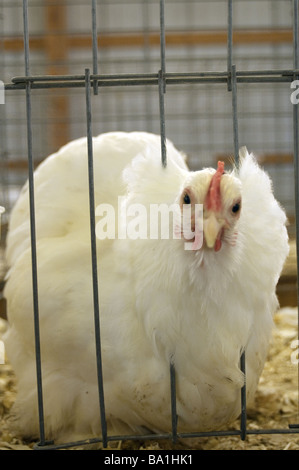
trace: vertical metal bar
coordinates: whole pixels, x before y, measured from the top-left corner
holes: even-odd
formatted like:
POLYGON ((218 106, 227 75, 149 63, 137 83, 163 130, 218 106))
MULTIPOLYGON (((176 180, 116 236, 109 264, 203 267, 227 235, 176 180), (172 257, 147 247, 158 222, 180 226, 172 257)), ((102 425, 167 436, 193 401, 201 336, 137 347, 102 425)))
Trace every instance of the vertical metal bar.
MULTIPOLYGON (((143 38, 144 43, 143 48, 143 65, 145 73, 150 73, 151 69, 151 58, 150 35, 150 27, 149 23, 150 19, 150 5, 148 0, 142 0, 142 22, 143 38)), ((145 93, 144 98, 145 96, 146 122, 146 128, 148 132, 153 132, 153 124, 152 101, 152 91, 150 87, 144 88, 145 93)))
POLYGON ((247 420, 246 401, 246 372, 245 355, 245 351, 243 351, 240 358, 240 368, 244 375, 245 379, 244 385, 243 386, 241 390, 241 418, 240 422, 241 438, 243 440, 245 440, 246 436, 246 424, 247 420))
MULTIPOLYGON (((5 208, 5 213, 0 208, 0 218, 2 212, 2 217, 0 223, 0 245, 1 243, 1 224, 4 220, 4 218, 6 222, 10 209, 9 186, 9 181, 10 177, 7 163, 8 163, 8 154, 5 150, 7 147, 7 135, 5 126, 7 121, 6 106, 0 106, 0 140, 1 144, 0 153, 0 162, 3 163, 0 174, 0 190, 1 196, 0 201, 0 205, 5 208)), ((3 41, 0 41, 0 70, 2 70, 2 75, 4 72, 6 63, 4 51, 5 51, 3 41)), ((4 7, 3 2, 1 2, 0 9, 0 30, 4 31, 4 7)), ((3 85, 0 81, 0 103, 5 103, 5 87, 3 90, 3 85), (4 96, 1 96, 2 92, 4 96)), ((4 76, 1 76, 2 80, 4 79, 4 76)))
POLYGON ((228 80, 227 85, 228 91, 232 91, 232 103, 233 125, 234 152, 234 157, 237 168, 239 164, 239 153, 238 130, 237 107, 237 88, 236 67, 233 63, 232 54, 233 56, 233 7, 232 0, 228 0, 228 16, 227 49, 227 72, 228 80))
POLYGON ((235 164, 238 168, 239 164, 239 147, 238 126, 238 121, 237 100, 237 85, 236 70, 236 66, 232 64, 231 73, 232 95, 232 103, 233 123, 233 127, 234 149, 234 154, 235 164))
POLYGON ((228 24, 227 45, 227 63, 228 81, 227 85, 228 87, 228 91, 232 90, 231 76, 232 64, 232 0, 228 0, 228 24))
POLYGON ((161 68, 159 72, 159 100, 160 122, 161 148, 161 156, 162 166, 165 168, 167 165, 166 141, 165 122, 165 110, 164 95, 166 92, 166 84, 165 73, 166 69, 165 54, 165 21, 164 0, 160 0, 160 54, 161 68))
POLYGON ((162 72, 160 69, 159 74, 159 103, 160 125, 161 147, 161 156, 162 166, 165 167, 167 166, 166 139, 165 124, 165 114, 164 93, 163 91, 164 87, 164 82, 162 72))
POLYGON ((176 383, 175 368, 173 363, 171 361, 170 368, 170 380, 171 400, 171 410, 172 430, 172 440, 174 444, 177 440, 177 419, 176 398, 176 383))
MULTIPOLYGON (((293 104, 293 148, 294 154, 293 158, 294 170, 294 187, 295 209, 296 242, 297 264, 297 306, 299 301, 299 141, 298 137, 299 115, 299 109, 298 104, 293 104)), ((294 0, 293 3, 293 64, 294 70, 298 70, 299 61, 298 36, 298 0, 294 0)), ((299 388, 299 363, 298 365, 298 390, 299 388)), ((299 328, 299 308, 298 310, 298 330, 299 328)), ((299 397, 298 399, 298 419, 299 417, 299 397)), ((295 80, 299 77, 294 74, 293 80, 295 80)), ((298 427, 299 423, 295 426, 298 427)))
POLYGON ((91 243, 92 267, 93 297, 94 305, 95 342, 96 348, 97 374, 98 381, 99 399, 102 432, 103 446, 107 448, 107 430, 105 408, 104 394, 101 347, 100 325, 99 302, 98 280, 97 257, 95 213, 94 186, 93 150, 92 131, 91 93, 90 71, 86 68, 85 73, 86 108, 87 128, 88 165, 89 191, 90 217, 91 243))
MULTIPOLYGON (((228 0, 228 17, 227 62, 228 83, 227 84, 228 89, 232 94, 232 106, 233 128, 234 154, 235 164, 239 168, 239 148, 238 125, 237 98, 237 86, 236 67, 233 63, 232 54, 233 56, 233 7, 232 0, 228 0)), ((241 439, 245 441, 246 435, 246 422, 247 418, 246 403, 246 379, 245 356, 245 351, 243 351, 240 358, 240 368, 244 375, 245 382, 241 390, 241 416, 240 423, 241 439)))
MULTIPOLYGON (((44 415, 42 381, 40 337, 39 318, 38 288, 37 269, 36 238, 35 210, 34 187, 34 167, 32 145, 32 120, 31 97, 31 85, 29 81, 26 85, 26 106, 27 128, 28 165, 29 202, 30 216, 31 244, 32 274, 33 298, 34 323, 35 339, 36 365, 37 389, 39 418, 40 440, 39 446, 45 445, 44 415)), ((25 69, 26 76, 30 76, 29 49, 28 5, 28 0, 23 0, 23 15, 24 37, 25 69)))
POLYGON ((24 38, 24 44, 25 64, 25 74, 26 76, 30 76, 30 69, 29 48, 29 31, 28 10, 28 2, 27 0, 23 0, 23 18, 24 38))
MULTIPOLYGON (((98 51, 97 32, 97 19, 96 12, 97 4, 97 0, 92 0, 92 45, 93 67, 93 74, 96 75, 98 74, 98 51)), ((94 79, 93 83, 93 87, 94 95, 98 95, 98 81, 94 79)))
POLYGON ((299 69, 298 68, 299 63, 298 46, 298 0, 294 0, 293 3, 293 65, 295 70, 299 69))
MULTIPOLYGON (((297 267, 297 275, 299 281, 299 214, 299 190, 298 186, 299 170, 299 153, 298 130, 298 110, 299 112, 298 104, 293 104, 293 118, 294 160, 294 169, 295 201, 295 212, 296 234, 297 260, 298 260, 297 267)), ((293 62, 294 70, 298 69, 299 58, 298 53, 298 0, 294 0, 293 15, 293 62)), ((297 282, 297 289, 298 301, 299 299, 299 282, 297 282)), ((294 80, 298 77, 294 74, 294 80)))
MULTIPOLYGON (((164 77, 166 70, 165 50, 166 46, 165 41, 165 15, 164 0, 160 0, 160 50, 161 68, 163 77, 164 77)), ((166 85, 164 82, 164 94, 166 91, 166 85)))

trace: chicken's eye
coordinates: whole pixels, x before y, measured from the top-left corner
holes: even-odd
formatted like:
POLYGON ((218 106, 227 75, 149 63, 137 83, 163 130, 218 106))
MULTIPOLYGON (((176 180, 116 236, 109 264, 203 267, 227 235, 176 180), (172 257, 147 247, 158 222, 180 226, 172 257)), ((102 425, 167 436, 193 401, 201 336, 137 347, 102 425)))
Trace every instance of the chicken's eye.
POLYGON ((186 204, 190 204, 191 202, 189 195, 186 193, 184 196, 184 203, 186 204))
POLYGON ((236 203, 232 208, 232 212, 235 213, 237 213, 240 209, 240 203, 236 203))

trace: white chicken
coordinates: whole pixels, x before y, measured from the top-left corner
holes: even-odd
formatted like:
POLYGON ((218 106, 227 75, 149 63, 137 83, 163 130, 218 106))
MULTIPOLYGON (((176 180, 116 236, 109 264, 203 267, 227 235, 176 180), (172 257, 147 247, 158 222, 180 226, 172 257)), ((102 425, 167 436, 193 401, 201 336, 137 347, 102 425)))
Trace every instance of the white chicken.
MULTIPOLYGON (((131 433, 169 431, 171 427, 169 363, 173 362, 176 372, 178 431, 183 432, 213 430, 225 426, 240 414, 240 391, 245 379, 240 369, 240 353, 246 351, 246 380, 248 401, 253 397, 263 368, 271 332, 273 315, 278 305, 275 289, 289 248, 285 213, 274 197, 270 179, 244 148, 240 154, 240 168, 227 173, 220 161, 217 170, 209 168, 194 172, 188 170, 183 155, 167 140, 167 168, 161 166, 159 136, 139 132, 128 133, 114 132, 93 138, 96 205, 113 204, 114 211, 105 214, 107 237, 97 238, 101 334, 105 405, 109 433, 131 433), (177 204, 181 212, 188 205, 191 209, 193 238, 181 236, 159 237, 140 236, 142 224, 149 230, 148 217, 153 204, 177 204), (203 204, 203 238, 196 229, 195 204, 203 204), (118 216, 119 207, 126 211, 133 207, 127 218, 118 216), (123 236, 131 222, 134 236, 123 236), (141 206, 147 210, 136 217, 136 210, 141 206), (192 244, 192 249, 186 249, 186 241, 192 244)), ((87 144, 84 138, 70 143, 44 161, 35 173, 36 219, 39 305, 44 408, 46 436, 57 442, 91 437, 101 433, 95 358, 87 164, 87 144)), ((34 340, 28 196, 28 188, 26 184, 11 215, 6 254, 10 268, 5 289, 10 327, 6 337, 7 353, 18 378, 18 393, 14 411, 20 433, 34 438, 38 433, 38 424, 34 340)), ((163 216, 157 226, 162 230, 165 222, 163 216)))

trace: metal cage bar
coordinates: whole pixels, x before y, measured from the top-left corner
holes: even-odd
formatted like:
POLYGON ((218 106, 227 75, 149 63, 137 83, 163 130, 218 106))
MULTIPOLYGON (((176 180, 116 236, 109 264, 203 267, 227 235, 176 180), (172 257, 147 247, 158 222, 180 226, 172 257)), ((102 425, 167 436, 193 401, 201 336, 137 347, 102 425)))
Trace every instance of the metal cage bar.
POLYGON ((107 431, 105 411, 104 391, 102 365, 101 345, 100 326, 100 311, 99 300, 98 277, 97 257, 96 238, 95 208, 94 187, 93 149, 92 136, 92 122, 91 99, 90 94, 91 94, 90 71, 86 68, 86 109, 87 131, 88 161, 89 193, 90 223, 91 244, 92 272, 93 295, 94 309, 94 320, 95 336, 96 352, 97 372, 100 410, 103 445, 107 448, 107 431))
MULTIPOLYGON (((93 57, 93 74, 87 69, 83 75, 35 76, 30 75, 28 8, 28 0, 23 0, 24 39, 25 57, 25 77, 15 77, 10 84, 5 85, 6 90, 26 90, 27 141, 28 145, 30 212, 33 292, 35 338, 40 440, 35 449, 57 449, 101 442, 105 448, 108 442, 123 439, 172 439, 174 443, 179 438, 237 435, 242 439, 251 434, 278 434, 299 433, 299 425, 292 425, 287 429, 260 429, 252 430, 246 429, 246 383, 241 391, 240 429, 219 431, 183 433, 177 433, 178 420, 176 406, 176 380, 174 364, 170 363, 171 432, 158 434, 111 436, 107 434, 102 366, 100 326, 100 302, 98 290, 98 277, 95 235, 95 215, 93 169, 91 87, 96 95, 99 87, 149 85, 158 86, 160 113, 161 145, 161 162, 164 167, 167 165, 165 125, 165 106, 164 102, 166 87, 181 84, 223 83, 232 95, 233 145, 236 163, 238 166, 238 146, 237 83, 287 83, 299 76, 298 36, 298 0, 293 0, 293 43, 294 57, 293 70, 237 71, 233 61, 233 1, 228 0, 228 33, 227 72, 166 73, 165 42, 165 21, 164 0, 160 0, 160 50, 161 68, 158 73, 146 74, 98 75, 98 57, 96 11, 96 0, 92 0, 91 4, 93 57), (91 241, 93 284, 94 317, 99 398, 102 433, 101 437, 56 445, 45 440, 42 377, 39 324, 38 286, 35 221, 34 189, 31 112, 32 89, 65 88, 70 87, 85 88, 88 156, 91 241)), ((299 245, 299 151, 298 134, 299 116, 298 105, 294 105, 293 112, 294 134, 294 157, 297 254, 299 245)), ((240 368, 245 376, 245 352, 243 351, 240 358, 240 368)), ((299 278, 299 260, 297 256, 297 272, 299 278)))
MULTIPOLYGON (((299 117, 299 111, 298 104, 293 104, 293 128, 294 166, 294 188, 295 210, 296 243, 297 263, 297 305, 299 300, 299 227, 299 139, 298 135, 299 117)), ((294 70, 297 70, 299 64, 298 23, 299 19, 298 14, 298 0, 293 0, 293 64, 294 70)), ((289 424, 290 429, 299 428, 299 422, 296 424, 289 424)), ((293 80, 298 79, 298 75, 294 71, 293 80)), ((298 365, 298 390, 299 388, 299 363, 298 365)), ((298 313, 298 328, 299 326, 299 311, 298 313)), ((298 409, 299 407, 299 400, 298 402, 298 409)))
POLYGON ((160 54, 161 68, 158 74, 159 98, 160 127, 161 141, 161 154, 162 164, 165 168, 167 164, 166 145, 165 124, 165 111, 164 96, 166 92, 166 81, 165 76, 166 72, 165 51, 165 15, 164 0, 160 0, 160 54))
MULTIPOLYGON (((64 75, 56 76, 44 75, 42 76, 34 75, 28 76, 18 76, 12 78, 12 83, 5 83, 5 91, 25 90, 27 82, 31 82, 31 89, 73 88, 85 88, 85 75, 64 75)), ((148 85, 157 86, 159 83, 159 78, 161 71, 157 73, 147 74, 102 74, 98 75, 90 74, 92 86, 95 79, 98 83, 99 87, 143 86, 148 85)), ((227 84, 231 76, 228 72, 189 72, 184 73, 165 73, 164 77, 166 85, 192 84, 227 84)), ((259 83, 289 83, 293 81, 294 74, 299 75, 299 69, 289 69, 287 70, 244 71, 236 71, 236 83, 244 83, 248 84, 259 83)))
POLYGON ((232 64, 231 71, 231 82, 232 100, 232 104, 233 126, 233 135, 234 151, 234 155, 235 163, 238 168, 239 164, 239 144, 238 127, 237 104, 237 87, 236 70, 236 66, 232 64))
MULTIPOLYGON (((37 386, 38 408, 40 439, 40 445, 46 445, 45 436, 44 415, 42 382, 41 349, 40 339, 39 316, 38 289, 37 257, 36 236, 35 211, 34 184, 34 168, 32 142, 32 118, 31 95, 31 84, 27 81, 26 88, 26 103, 27 137, 28 159, 28 172, 29 194, 30 227, 31 239, 32 282, 33 296, 34 327, 35 339, 36 367, 37 386)), ((24 37, 25 70, 26 76, 30 75, 29 40, 28 7, 28 0, 23 0, 23 15, 24 37)))
MULTIPOLYGON (((92 45, 93 67, 93 74, 96 75, 98 74, 98 53, 97 32, 97 2, 96 0, 92 0, 92 45)), ((98 95, 98 83, 95 79, 93 86, 94 95, 98 95)))

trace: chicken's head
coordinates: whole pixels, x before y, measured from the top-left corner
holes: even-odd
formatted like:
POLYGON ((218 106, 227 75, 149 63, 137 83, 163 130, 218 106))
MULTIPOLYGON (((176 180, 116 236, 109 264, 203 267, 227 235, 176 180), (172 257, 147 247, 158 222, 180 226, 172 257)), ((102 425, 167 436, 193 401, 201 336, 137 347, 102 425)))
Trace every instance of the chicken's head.
MULTIPOLYGON (((192 208, 197 204, 203 204, 203 245, 204 249, 212 249, 217 252, 221 249, 223 241, 231 245, 235 245, 237 234, 237 222, 240 216, 241 210, 241 182, 231 173, 224 172, 224 163, 219 160, 217 171, 209 169, 195 172, 182 192, 181 197, 181 207, 185 204, 191 204, 192 208)), ((194 214, 193 208, 191 213, 194 214)))

